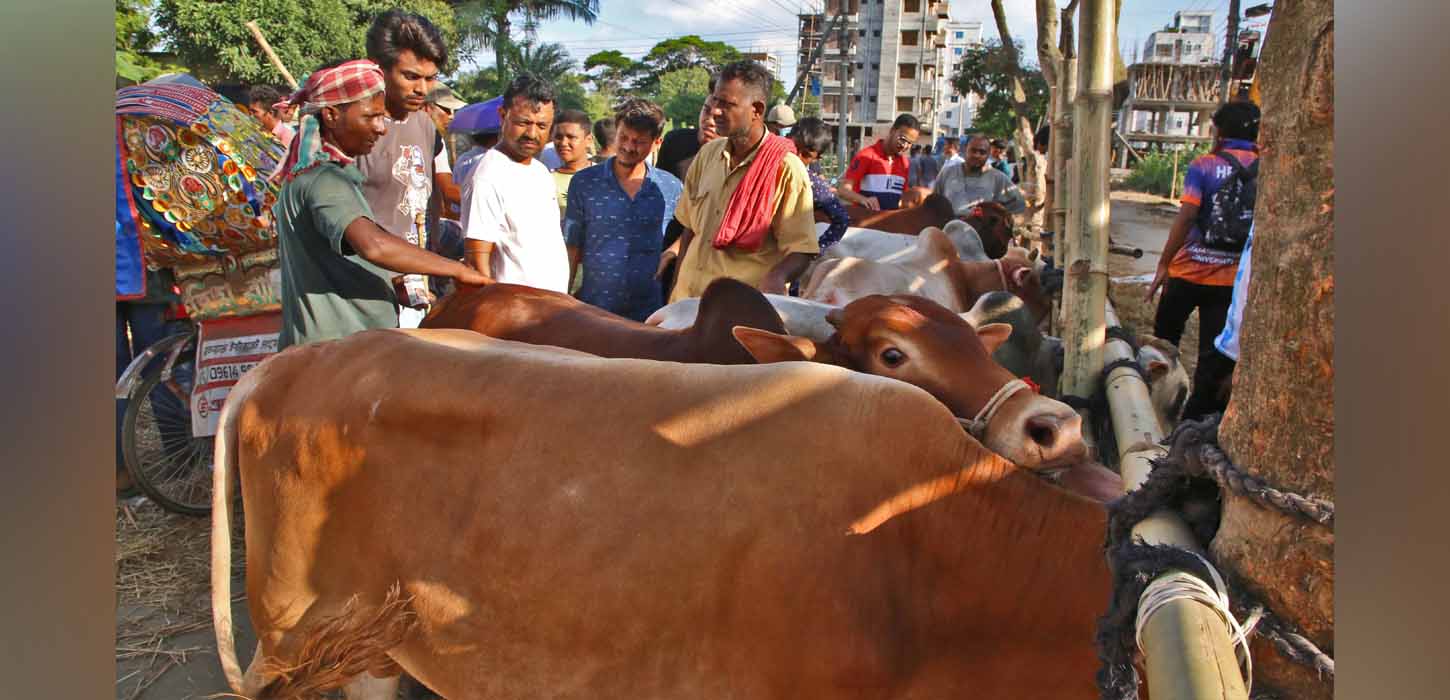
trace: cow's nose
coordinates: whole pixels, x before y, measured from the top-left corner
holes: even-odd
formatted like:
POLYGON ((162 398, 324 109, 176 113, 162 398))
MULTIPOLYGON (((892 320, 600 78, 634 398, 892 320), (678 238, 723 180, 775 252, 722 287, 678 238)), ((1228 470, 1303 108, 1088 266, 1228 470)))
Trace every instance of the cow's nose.
POLYGON ((1031 443, 1039 449, 1043 465, 1048 466, 1076 463, 1086 457, 1086 449, 1082 439, 1081 426, 1081 418, 1075 413, 1060 415, 1052 413, 1041 413, 1030 416, 1025 423, 1025 430, 1031 443))

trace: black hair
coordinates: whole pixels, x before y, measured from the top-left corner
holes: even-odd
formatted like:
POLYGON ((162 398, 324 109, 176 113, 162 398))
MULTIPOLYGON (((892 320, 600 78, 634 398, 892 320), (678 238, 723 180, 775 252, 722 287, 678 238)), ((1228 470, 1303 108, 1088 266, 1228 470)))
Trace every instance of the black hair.
POLYGON ((376 18, 366 34, 366 55, 386 70, 396 64, 402 50, 410 50, 420 58, 432 61, 441 71, 449 59, 448 49, 439 30, 427 19, 419 15, 394 9, 384 12, 376 18))
POLYGON ((1044 125, 1034 135, 1033 144, 1034 150, 1044 150, 1049 147, 1050 141, 1051 127, 1044 125))
POLYGON ((586 113, 580 110, 570 109, 558 112, 555 117, 553 126, 557 127, 565 123, 578 125, 586 134, 590 132, 592 125, 591 121, 586 113))
POLYGON ((789 137, 795 144, 798 151, 807 151, 822 154, 826 152, 832 141, 830 129, 822 119, 813 116, 802 118, 792 129, 789 137))
POLYGON ((1224 104, 1212 115, 1212 122, 1217 129, 1220 137, 1256 141, 1257 137, 1261 113, 1259 107, 1251 102, 1245 101, 1237 101, 1224 104))
POLYGON ((613 145, 615 138, 615 120, 609 117, 605 117, 593 123, 593 135, 597 148, 601 150, 606 150, 613 145))
POLYGON ((248 92, 248 105, 262 103, 269 109, 276 103, 283 99, 282 93, 274 87, 267 85, 255 85, 250 88, 248 92))
POLYGON ((909 152, 912 157, 916 156, 920 154, 922 150, 922 146, 919 144, 913 144, 910 148, 909 152))
POLYGON ((551 86, 530 74, 524 73, 514 78, 507 87, 502 96, 502 103, 505 110, 512 108, 516 98, 522 97, 531 105, 553 104, 556 99, 555 93, 551 86))
POLYGON ((990 146, 997 148, 1006 149, 1007 147, 1007 142, 1003 139, 997 138, 999 139, 990 139, 990 146))
POLYGON ((658 138, 662 135, 665 117, 661 108, 653 102, 640 98, 630 98, 618 105, 615 110, 614 121, 615 126, 625 126, 634 131, 648 134, 653 138, 658 138))
POLYGON ((958 137, 954 136, 947 136, 943 138, 943 142, 942 144, 944 149, 948 145, 952 145, 954 146, 959 145, 959 141, 958 137))
POLYGON ((768 102, 773 85, 773 78, 768 70, 758 62, 750 60, 742 60, 724 66, 717 77, 717 84, 733 80, 738 80, 757 94, 762 103, 768 102))
POLYGON ((469 134, 469 138, 474 145, 482 147, 490 146, 490 140, 496 143, 500 135, 498 131, 489 131, 487 132, 473 132, 469 134))
POLYGON ((919 131, 921 130, 921 126, 917 117, 909 113, 903 113, 896 118, 892 125, 892 130, 904 127, 919 131))

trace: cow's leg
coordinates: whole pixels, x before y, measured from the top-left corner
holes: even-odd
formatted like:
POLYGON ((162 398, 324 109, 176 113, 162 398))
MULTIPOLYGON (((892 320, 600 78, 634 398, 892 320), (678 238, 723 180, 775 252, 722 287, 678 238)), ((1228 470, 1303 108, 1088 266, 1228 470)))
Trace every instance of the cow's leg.
POLYGON ((401 676, 397 675, 381 678, 377 678, 368 673, 363 673, 356 677, 344 687, 344 693, 347 700, 396 700, 401 676))

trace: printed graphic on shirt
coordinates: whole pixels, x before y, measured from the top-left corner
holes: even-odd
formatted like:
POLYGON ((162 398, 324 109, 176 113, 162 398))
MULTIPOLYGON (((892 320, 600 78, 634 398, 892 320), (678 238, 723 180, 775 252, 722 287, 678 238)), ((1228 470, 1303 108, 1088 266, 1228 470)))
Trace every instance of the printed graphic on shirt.
POLYGON ((400 155, 393 165, 392 172, 393 177, 404 186, 404 192, 398 204, 398 211, 416 223, 410 230, 409 241, 418 244, 416 224, 418 217, 425 216, 431 192, 431 184, 428 179, 426 166, 422 149, 416 145, 409 144, 400 146, 400 155))

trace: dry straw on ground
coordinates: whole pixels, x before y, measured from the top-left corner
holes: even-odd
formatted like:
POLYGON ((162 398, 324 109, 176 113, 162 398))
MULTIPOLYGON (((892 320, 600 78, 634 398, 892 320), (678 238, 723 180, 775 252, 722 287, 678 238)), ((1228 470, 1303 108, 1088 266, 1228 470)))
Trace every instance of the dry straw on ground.
MULTIPOLYGON (((119 501, 116 506, 116 597, 117 608, 116 653, 118 698, 137 698, 169 669, 186 662, 189 654, 212 653, 210 646, 185 646, 176 641, 177 636, 210 628, 210 519, 169 514, 148 500, 135 505, 119 501)), ((239 528, 234 541, 234 573, 242 571, 241 535, 239 528)))

